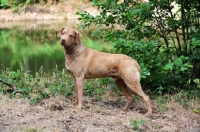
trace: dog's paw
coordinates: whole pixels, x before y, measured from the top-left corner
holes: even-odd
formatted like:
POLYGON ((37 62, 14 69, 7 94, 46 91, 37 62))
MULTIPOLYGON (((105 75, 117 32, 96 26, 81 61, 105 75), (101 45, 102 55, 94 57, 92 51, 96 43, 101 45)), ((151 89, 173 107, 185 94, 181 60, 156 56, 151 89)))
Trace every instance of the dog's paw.
POLYGON ((76 111, 81 111, 82 109, 82 105, 78 105, 76 108, 76 111))
POLYGON ((129 111, 127 110, 123 110, 121 109, 116 112, 119 114, 125 114, 129 111))
POLYGON ((123 107, 123 108, 120 109, 121 111, 128 112, 128 109, 123 107))
POLYGON ((144 116, 149 117, 152 115, 152 112, 148 112, 144 114, 144 116))

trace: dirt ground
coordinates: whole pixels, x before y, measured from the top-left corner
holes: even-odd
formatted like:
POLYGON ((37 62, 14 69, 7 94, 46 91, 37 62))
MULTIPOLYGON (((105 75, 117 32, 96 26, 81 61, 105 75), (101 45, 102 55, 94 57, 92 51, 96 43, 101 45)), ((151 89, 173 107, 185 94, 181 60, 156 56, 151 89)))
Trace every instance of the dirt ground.
POLYGON ((10 99, 4 95, 0 95, 0 131, 3 132, 69 132, 131 132, 136 131, 131 128, 131 121, 136 120, 138 121, 142 119, 145 120, 145 123, 139 126, 141 132, 200 132, 200 115, 195 113, 190 109, 185 109, 177 105, 179 104, 168 105, 168 109, 165 111, 161 111, 157 109, 154 104, 153 113, 151 117, 145 117, 143 113, 145 109, 145 106, 142 101, 133 102, 132 106, 128 112, 122 112, 118 109, 124 105, 125 101, 123 96, 121 100, 111 99, 96 100, 87 98, 85 98, 85 102, 84 107, 82 111, 76 111, 75 107, 73 103, 72 99, 63 96, 53 97, 44 100, 40 103, 34 106, 30 106, 29 100, 25 99, 10 99))

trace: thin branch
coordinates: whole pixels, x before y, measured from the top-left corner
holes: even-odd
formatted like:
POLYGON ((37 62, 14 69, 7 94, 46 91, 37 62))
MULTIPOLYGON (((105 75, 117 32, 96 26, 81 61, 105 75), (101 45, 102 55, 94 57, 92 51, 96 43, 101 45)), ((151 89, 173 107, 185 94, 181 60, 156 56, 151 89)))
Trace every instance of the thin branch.
POLYGON ((6 82, 5 82, 2 80, 0 80, 1 83, 8 86, 14 90, 13 86, 11 85, 13 84, 10 84, 6 82))
POLYGON ((167 37, 163 28, 164 28, 164 25, 162 24, 162 20, 160 16, 159 17, 160 21, 159 21, 157 16, 156 15, 155 13, 154 16, 154 17, 157 23, 157 27, 158 26, 160 30, 164 40, 167 47, 169 47, 169 46, 168 42, 167 37))

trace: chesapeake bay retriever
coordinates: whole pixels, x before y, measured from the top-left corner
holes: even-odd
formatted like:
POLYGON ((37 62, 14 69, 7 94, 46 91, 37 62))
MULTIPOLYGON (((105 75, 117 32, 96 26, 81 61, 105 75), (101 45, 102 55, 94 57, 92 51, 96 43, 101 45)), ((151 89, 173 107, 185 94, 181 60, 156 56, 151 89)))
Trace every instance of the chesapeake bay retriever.
POLYGON ((142 97, 147 107, 148 112, 145 114, 150 115, 152 112, 151 104, 149 98, 143 91, 140 84, 140 67, 137 61, 125 55, 121 54, 113 54, 100 52, 86 47, 81 41, 81 34, 76 30, 65 27, 58 31, 57 36, 60 37, 60 42, 63 47, 66 59, 66 64, 65 62, 66 67, 71 73, 73 77, 75 90, 75 99, 78 103, 78 109, 80 110, 82 106, 83 101, 83 97, 84 79, 96 78, 111 77, 119 88, 125 95, 127 99, 127 104, 121 109, 126 111, 131 104, 133 99, 132 95, 129 91, 128 88, 135 94, 142 97))

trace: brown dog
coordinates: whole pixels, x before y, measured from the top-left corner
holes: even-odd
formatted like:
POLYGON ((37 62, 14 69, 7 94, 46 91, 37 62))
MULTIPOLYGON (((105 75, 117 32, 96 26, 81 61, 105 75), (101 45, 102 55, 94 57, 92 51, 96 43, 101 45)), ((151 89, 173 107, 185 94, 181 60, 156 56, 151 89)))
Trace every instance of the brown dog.
POLYGON ((125 95, 127 99, 127 103, 121 110, 127 110, 132 102, 133 98, 131 94, 128 89, 129 88, 135 94, 143 98, 143 99, 146 104, 148 111, 146 114, 149 115, 152 113, 152 110, 149 97, 144 93, 141 87, 140 82, 140 67, 138 63, 134 60, 126 55, 120 54, 112 54, 100 52, 86 47, 81 41, 81 34, 77 30, 71 29, 66 27, 59 30, 57 36, 60 37, 60 42, 63 47, 66 58, 66 68, 70 71, 73 76, 74 83, 75 87, 75 93, 76 101, 78 101, 78 109, 81 109, 83 100, 84 79, 95 78, 109 77, 113 78, 116 84, 119 88, 125 95))

